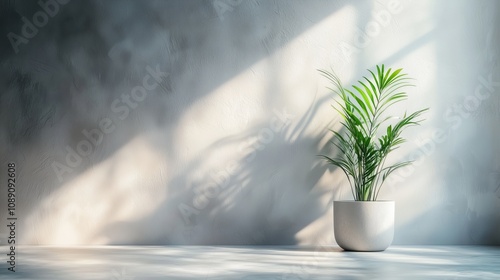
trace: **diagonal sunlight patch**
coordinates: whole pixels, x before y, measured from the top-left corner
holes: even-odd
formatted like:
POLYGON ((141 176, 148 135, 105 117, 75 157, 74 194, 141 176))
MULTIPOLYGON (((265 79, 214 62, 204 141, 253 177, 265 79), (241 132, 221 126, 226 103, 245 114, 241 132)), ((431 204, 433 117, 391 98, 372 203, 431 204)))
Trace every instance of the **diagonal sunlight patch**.
POLYGON ((151 148, 146 136, 138 136, 125 145, 113 155, 81 174, 73 180, 67 183, 45 199, 40 203, 38 209, 34 210, 31 215, 26 218, 27 229, 22 237, 25 244, 78 245, 106 244, 109 240, 100 232, 105 226, 115 222, 139 219, 149 214, 161 203, 165 196, 163 184, 158 178, 159 169, 165 166, 164 159, 151 148))

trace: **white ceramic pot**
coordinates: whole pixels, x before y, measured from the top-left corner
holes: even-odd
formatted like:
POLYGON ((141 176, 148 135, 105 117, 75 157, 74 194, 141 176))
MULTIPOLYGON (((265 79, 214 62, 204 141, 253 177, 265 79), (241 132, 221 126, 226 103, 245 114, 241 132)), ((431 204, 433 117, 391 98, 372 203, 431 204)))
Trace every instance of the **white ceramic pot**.
POLYGON ((335 238, 339 246, 345 250, 352 251, 383 251, 392 244, 394 233, 394 227, 395 205, 394 201, 334 201, 334 230, 335 238))

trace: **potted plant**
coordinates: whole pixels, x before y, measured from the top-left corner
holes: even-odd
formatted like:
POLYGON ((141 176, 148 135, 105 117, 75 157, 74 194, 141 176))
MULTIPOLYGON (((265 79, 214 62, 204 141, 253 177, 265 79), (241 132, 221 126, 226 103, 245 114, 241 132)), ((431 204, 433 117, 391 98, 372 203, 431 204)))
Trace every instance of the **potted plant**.
POLYGON ((331 142, 338 150, 338 154, 333 157, 322 155, 329 163, 341 169, 346 175, 355 201, 334 201, 334 230, 335 238, 339 246, 346 250, 361 251, 384 251, 392 242, 394 231, 394 201, 383 201, 377 200, 381 187, 390 174, 396 170, 411 163, 407 161, 396 163, 389 166, 385 165, 387 156, 406 141, 400 135, 407 127, 420 124, 422 120, 418 118, 429 109, 422 109, 398 118, 387 114, 388 109, 398 103, 407 99, 406 88, 412 86, 410 78, 399 69, 393 71, 377 64, 375 73, 369 69, 370 76, 364 77, 349 89, 344 87, 336 74, 332 71, 320 70, 321 74, 329 80, 333 86, 330 90, 338 94, 340 98, 335 108, 342 118, 342 129, 338 131, 332 130, 333 138, 331 142))

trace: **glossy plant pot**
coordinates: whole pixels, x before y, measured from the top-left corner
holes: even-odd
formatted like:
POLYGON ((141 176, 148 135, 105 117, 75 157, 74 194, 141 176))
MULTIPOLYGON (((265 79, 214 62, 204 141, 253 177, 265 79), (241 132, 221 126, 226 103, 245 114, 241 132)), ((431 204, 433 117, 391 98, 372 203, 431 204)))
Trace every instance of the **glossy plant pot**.
POLYGON ((334 232, 337 243, 342 249, 349 251, 383 251, 389 247, 393 241, 394 233, 395 201, 334 201, 334 232))

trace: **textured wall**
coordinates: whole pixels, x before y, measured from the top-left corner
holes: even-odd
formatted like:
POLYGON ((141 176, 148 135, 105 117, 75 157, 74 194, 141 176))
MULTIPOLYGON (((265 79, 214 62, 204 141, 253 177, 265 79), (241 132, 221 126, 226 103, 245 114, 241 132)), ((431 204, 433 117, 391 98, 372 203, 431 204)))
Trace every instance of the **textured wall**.
MULTIPOLYGON (((332 66, 348 84, 378 63, 404 68, 415 79, 416 87, 410 91, 408 110, 431 107, 424 125, 407 131, 408 143, 394 154, 393 159, 416 159, 416 164, 396 174, 383 190, 380 198, 397 200, 395 244, 500 244, 500 71, 498 67, 500 2, 492 1, 287 1, 241 0, 99 1, 40 1, 47 6, 19 1, 0 2, 0 144, 1 220, 6 222, 7 162, 17 163, 17 235, 21 244, 333 244, 332 200, 351 198, 342 173, 326 165, 315 155, 332 151, 327 128, 338 128, 338 117, 330 107, 333 96, 316 70, 332 66)), ((5 244, 6 233, 2 227, 0 237, 5 244)))

